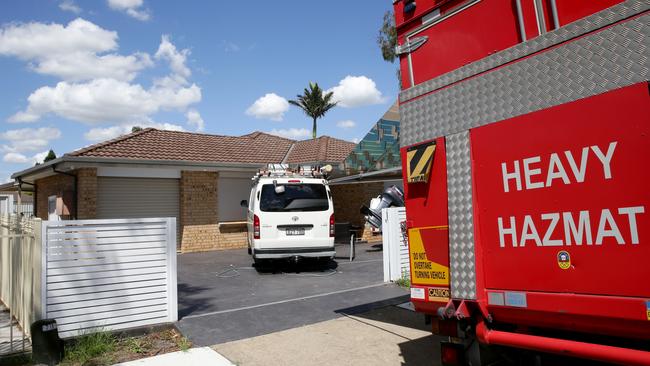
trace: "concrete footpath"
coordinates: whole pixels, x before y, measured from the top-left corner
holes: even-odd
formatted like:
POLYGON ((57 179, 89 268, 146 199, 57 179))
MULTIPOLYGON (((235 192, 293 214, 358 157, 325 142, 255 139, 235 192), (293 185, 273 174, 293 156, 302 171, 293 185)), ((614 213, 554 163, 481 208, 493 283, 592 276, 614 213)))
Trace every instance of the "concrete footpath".
POLYGON ((439 339, 433 336, 424 322, 422 315, 396 306, 388 306, 360 314, 348 315, 335 319, 251 338, 220 344, 212 347, 218 352, 239 366, 274 365, 385 365, 440 365, 439 346, 439 339))
POLYGON ((236 366, 228 360, 213 350, 208 347, 204 347, 200 348, 195 348, 185 351, 180 351, 128 362, 112 365, 115 366, 201 366, 205 365, 216 366, 236 366))

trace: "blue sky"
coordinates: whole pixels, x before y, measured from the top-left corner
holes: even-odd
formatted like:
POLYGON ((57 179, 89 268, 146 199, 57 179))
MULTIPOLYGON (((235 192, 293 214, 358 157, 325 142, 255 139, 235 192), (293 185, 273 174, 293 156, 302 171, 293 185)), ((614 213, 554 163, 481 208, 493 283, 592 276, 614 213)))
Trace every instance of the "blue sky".
POLYGON ((325 89, 333 91, 340 105, 319 121, 318 133, 349 140, 360 139, 395 100, 399 89, 395 74, 397 66, 383 61, 375 40, 383 15, 391 6, 390 1, 225 1, 81 0, 15 0, 0 3, 0 157, 0 179, 5 180, 12 173, 30 166, 52 147, 58 155, 126 132, 134 125, 231 135, 240 135, 259 130, 301 139, 310 137, 311 122, 301 111, 286 104, 313 80, 325 89))

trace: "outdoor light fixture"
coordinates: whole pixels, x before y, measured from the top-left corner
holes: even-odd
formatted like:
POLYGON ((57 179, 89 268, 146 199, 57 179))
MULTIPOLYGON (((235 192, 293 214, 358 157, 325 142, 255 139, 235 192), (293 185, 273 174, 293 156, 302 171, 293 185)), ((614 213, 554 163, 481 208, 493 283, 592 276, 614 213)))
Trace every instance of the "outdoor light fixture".
POLYGON ((403 11, 405 13, 409 13, 414 11, 416 7, 416 2, 413 0, 407 1, 409 0, 405 1, 403 11))

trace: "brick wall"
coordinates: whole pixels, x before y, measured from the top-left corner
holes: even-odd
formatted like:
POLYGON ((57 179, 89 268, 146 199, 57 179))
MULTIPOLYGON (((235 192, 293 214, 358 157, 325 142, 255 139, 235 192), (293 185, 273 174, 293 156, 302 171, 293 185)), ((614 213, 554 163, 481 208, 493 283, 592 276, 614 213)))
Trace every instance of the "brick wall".
POLYGON ((220 249, 246 248, 246 226, 241 224, 219 224, 217 204, 219 195, 228 194, 228 192, 218 192, 218 172, 181 171, 180 192, 181 247, 181 252, 193 252, 220 249))
MULTIPOLYGON (((51 196, 64 197, 64 203, 71 211, 74 209, 72 195, 74 191, 74 177, 66 175, 59 174, 40 179, 35 181, 36 196, 36 215, 43 220, 48 220, 48 197, 51 196)), ((61 218, 68 218, 70 217, 64 216, 61 218)))
POLYGON ((83 168, 75 171, 77 178, 77 206, 78 204, 77 215, 78 219, 96 219, 97 189, 97 168, 83 168))
POLYGON ((77 185, 75 193, 75 181, 74 177, 64 174, 58 174, 41 179, 36 181, 36 202, 37 216, 44 220, 48 220, 48 198, 53 195, 61 198, 69 213, 61 216, 62 219, 70 219, 74 218, 75 208, 75 203, 77 206, 77 219, 92 219, 96 217, 97 176, 97 172, 96 168, 83 168, 70 172, 77 176, 77 185))
POLYGON ((347 184, 330 186, 333 198, 336 222, 350 222, 351 224, 363 227, 361 239, 371 241, 380 241, 382 236, 373 235, 370 226, 366 224, 363 216, 359 210, 362 205, 369 205, 370 199, 374 198, 382 193, 384 189, 383 183, 379 182, 373 183, 347 184))

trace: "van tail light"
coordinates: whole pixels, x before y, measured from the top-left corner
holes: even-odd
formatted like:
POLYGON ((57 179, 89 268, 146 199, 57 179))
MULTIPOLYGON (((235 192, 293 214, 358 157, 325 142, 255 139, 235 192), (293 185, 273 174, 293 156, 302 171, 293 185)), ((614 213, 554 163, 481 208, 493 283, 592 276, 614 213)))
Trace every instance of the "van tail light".
POLYGON ((330 237, 334 237, 335 235, 335 218, 333 213, 330 217, 329 222, 329 235, 330 237))
POLYGON ((260 221, 258 216, 256 215, 254 215, 253 229, 254 239, 260 239, 260 221))

